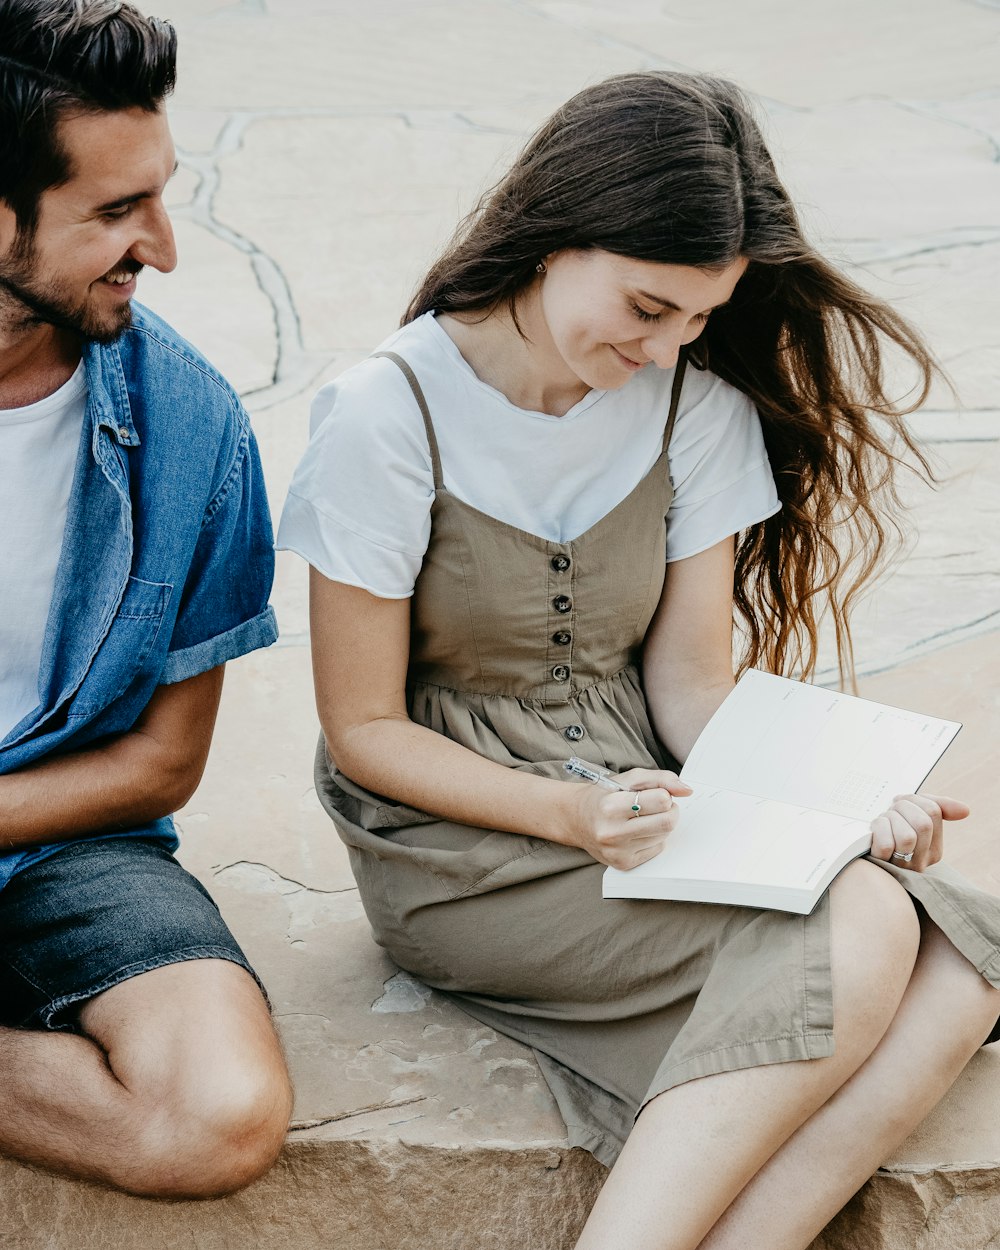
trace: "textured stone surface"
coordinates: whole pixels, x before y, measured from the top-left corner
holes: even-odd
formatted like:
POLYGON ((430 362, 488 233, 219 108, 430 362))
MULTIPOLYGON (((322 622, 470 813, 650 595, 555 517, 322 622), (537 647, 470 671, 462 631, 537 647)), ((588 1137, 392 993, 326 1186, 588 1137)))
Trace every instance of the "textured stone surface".
POLYGON ((288 1146, 274 1171, 244 1193, 217 1202, 160 1204, 116 1195, 83 1184, 55 1180, 31 1168, 0 1163, 0 1219, 4 1250, 38 1250, 42 1247, 71 1247, 75 1250, 301 1250, 529 1250, 569 1250, 603 1179, 603 1170, 583 1151, 517 1149, 469 1151, 429 1147, 405 1147, 376 1140, 288 1146))
POLYGON ((1000 1193, 996 1168, 943 1165, 931 1170, 879 1172, 834 1220, 813 1244, 810 1250, 993 1250, 1000 1245, 1000 1193))
MULTIPOLYGON (((650 65, 727 72, 756 94, 777 161, 814 236, 864 284, 890 298, 923 329, 951 372, 958 395, 939 385, 913 426, 938 458, 945 481, 937 492, 908 487, 918 537, 908 557, 859 612, 856 635, 863 694, 965 721, 965 729, 929 783, 970 799, 974 817, 949 829, 949 859, 980 884, 1000 893, 995 816, 1000 807, 1000 646, 1000 508, 1000 4, 995 0, 857 0, 823 6, 798 0, 704 0, 696 6, 640 0, 269 0, 170 0, 181 38, 181 80, 170 110, 181 166, 167 197, 178 228, 179 268, 170 276, 144 275, 139 292, 233 377, 253 415, 276 514, 305 443, 311 391, 358 359, 393 328, 423 266, 527 133, 569 93, 608 74, 650 65)), ((213 755, 200 792, 180 815, 184 862, 208 884, 268 985, 297 1086, 295 1125, 279 1168, 244 1194, 220 1202, 161 1204, 126 1198, 0 1162, 0 1246, 5 1250, 256 1250, 569 1250, 603 1174, 585 1153, 568 1150, 562 1125, 532 1057, 396 970, 371 939, 344 853, 312 791, 311 763, 316 731, 309 670, 305 567, 295 556, 279 555, 274 595, 283 634, 278 647, 230 665, 213 755)), ((983 1250, 1000 1247, 1000 1047, 980 1053, 947 1098, 828 1229, 814 1250, 983 1250)))

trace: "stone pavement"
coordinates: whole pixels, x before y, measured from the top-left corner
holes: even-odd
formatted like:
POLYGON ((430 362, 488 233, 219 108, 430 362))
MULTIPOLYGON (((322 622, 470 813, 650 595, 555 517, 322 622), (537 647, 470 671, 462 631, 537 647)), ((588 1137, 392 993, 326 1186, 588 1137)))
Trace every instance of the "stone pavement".
MULTIPOLYGON (((958 395, 940 386, 914 421, 945 474, 941 490, 909 489, 919 536, 907 558, 860 611, 856 638, 863 693, 967 722, 934 782, 974 802, 974 818, 950 834, 953 861, 986 888, 1000 891, 997 847, 1000 577, 995 545, 1000 532, 1000 3, 996 0, 698 0, 367 0, 163 0, 181 33, 180 85, 171 109, 181 168, 169 191, 181 259, 175 275, 144 275, 140 295, 185 333, 238 385, 254 418, 276 515, 305 442, 311 392, 364 355, 393 327, 424 266, 534 125, 583 84, 641 66, 704 70, 732 76, 758 95, 776 158, 814 236, 848 268, 918 322, 950 372, 958 395)), ((564 1250, 600 1183, 601 1168, 566 1147, 562 1126, 530 1054, 469 1019, 391 965, 371 940, 343 852, 311 789, 311 759, 316 730, 309 673, 305 566, 281 554, 274 597, 283 633, 278 647, 230 666, 214 752, 202 788, 180 816, 184 861, 207 882, 269 985, 297 1084, 296 1121, 280 1168, 245 1194, 218 1203, 165 1206, 121 1198, 8 1164, 0 1165, 0 1245, 7 1247, 334 1247, 338 1250, 564 1250)), ((954 1250, 1000 1244, 1000 1055, 984 1050, 950 1097, 818 1242, 817 1249, 954 1250)))

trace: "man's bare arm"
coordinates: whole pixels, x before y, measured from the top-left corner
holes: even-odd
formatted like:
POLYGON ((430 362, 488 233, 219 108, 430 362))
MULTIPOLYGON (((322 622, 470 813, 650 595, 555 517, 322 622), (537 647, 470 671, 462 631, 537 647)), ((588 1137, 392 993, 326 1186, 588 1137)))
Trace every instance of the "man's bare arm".
POLYGON ((0 778, 0 853, 97 832, 127 830, 172 813, 189 799, 200 780, 208 756, 223 683, 223 665, 182 682, 158 687, 134 729, 97 747, 46 759, 0 778))

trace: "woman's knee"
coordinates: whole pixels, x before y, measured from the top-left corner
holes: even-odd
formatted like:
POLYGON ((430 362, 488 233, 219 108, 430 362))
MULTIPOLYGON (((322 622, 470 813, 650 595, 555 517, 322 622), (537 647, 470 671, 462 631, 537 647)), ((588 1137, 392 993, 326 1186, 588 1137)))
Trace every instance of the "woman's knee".
POLYGON ((862 946, 867 950, 870 964, 898 960, 911 972, 920 944, 920 924, 916 909, 910 896, 891 874, 866 860, 858 860, 848 866, 840 875, 831 888, 832 923, 834 944, 862 946))
POLYGON ((889 873, 866 861, 856 861, 842 873, 831 889, 831 958, 838 1039, 844 1037, 845 1029, 857 1026, 862 1044, 873 1034, 876 1042, 889 1025, 913 973, 921 941, 919 918, 910 896, 889 873))
POLYGON ((952 1038, 957 1049, 967 1056, 984 1044, 1000 1019, 1000 991, 992 986, 931 919, 924 917, 921 923, 921 944, 915 977, 926 994, 936 1017, 947 1021, 947 1035, 952 1038))

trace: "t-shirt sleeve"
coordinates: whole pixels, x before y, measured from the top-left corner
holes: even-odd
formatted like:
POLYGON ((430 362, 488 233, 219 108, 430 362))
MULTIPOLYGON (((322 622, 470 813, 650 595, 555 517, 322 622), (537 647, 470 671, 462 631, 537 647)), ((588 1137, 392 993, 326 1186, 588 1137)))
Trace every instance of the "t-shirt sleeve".
POLYGON ((781 507, 766 451, 758 415, 751 399, 712 374, 703 374, 699 379, 704 389, 694 405, 679 416, 670 445, 670 467, 675 493, 668 513, 667 562, 691 557, 776 513, 781 507))
POLYGON ((311 439, 293 478, 278 528, 277 548, 296 552, 328 579, 362 588, 381 598, 405 598, 411 596, 429 540, 434 484, 426 435, 416 403, 402 374, 390 360, 368 359, 319 391, 311 409, 311 439))
POLYGON ((160 683, 169 684, 185 680, 256 649, 271 645, 278 636, 274 612, 268 603, 274 568, 271 521, 258 449, 245 412, 234 402, 237 433, 231 462, 221 484, 205 511, 186 579, 160 683))

